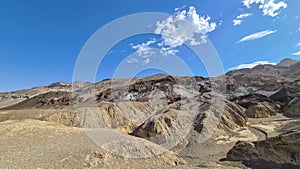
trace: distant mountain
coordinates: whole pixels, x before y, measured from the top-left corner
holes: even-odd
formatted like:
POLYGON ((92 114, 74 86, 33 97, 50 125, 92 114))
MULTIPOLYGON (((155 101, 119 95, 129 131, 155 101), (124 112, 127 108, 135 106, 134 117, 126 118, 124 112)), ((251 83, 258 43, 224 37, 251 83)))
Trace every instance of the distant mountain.
POLYGON ((226 75, 233 76, 241 74, 260 74, 277 75, 287 77, 300 77, 300 61, 291 59, 284 59, 281 61, 276 65, 258 65, 253 68, 247 68, 230 71, 227 73, 226 74, 226 75))
POLYGON ((44 94, 50 92, 55 92, 59 91, 70 92, 72 88, 72 87, 71 83, 63 82, 58 82, 51 84, 48 86, 43 86, 35 87, 30 89, 26 89, 10 92, 0 92, 0 108, 7 107, 21 102, 39 95, 44 94))
POLYGON ((288 58, 281 60, 277 65, 279 66, 288 67, 300 61, 296 60, 295 60, 288 58))

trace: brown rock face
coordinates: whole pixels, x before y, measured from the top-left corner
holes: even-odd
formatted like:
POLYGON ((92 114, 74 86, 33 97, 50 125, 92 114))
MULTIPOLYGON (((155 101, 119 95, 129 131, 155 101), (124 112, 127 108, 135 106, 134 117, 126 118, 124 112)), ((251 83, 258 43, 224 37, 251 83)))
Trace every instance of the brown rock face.
POLYGON ((241 141, 237 142, 235 146, 227 153, 227 160, 236 161, 243 161, 251 166, 252 165, 259 165, 261 168, 265 165, 262 163, 268 164, 267 166, 272 168, 272 166, 276 168, 275 166, 279 166, 284 167, 290 166, 292 168, 297 168, 296 166, 300 167, 300 131, 278 135, 277 137, 269 138, 265 140, 252 143, 249 143, 241 141))
POLYGON ((248 108, 245 113, 246 113, 247 117, 254 118, 265 118, 270 116, 274 116, 277 115, 279 107, 280 106, 273 103, 267 102, 261 102, 254 106, 248 108))
POLYGON ((61 124, 67 126, 76 127, 80 127, 79 118, 78 120, 77 114, 71 111, 67 112, 65 112, 53 113, 40 118, 40 120, 54 123, 61 124))
POLYGON ((285 87, 283 88, 277 92, 270 96, 270 100, 271 98, 274 102, 275 101, 282 103, 283 106, 285 106, 294 98, 298 96, 300 96, 300 93, 299 88, 291 87, 285 87))
MULTIPOLYGON (((138 137, 145 138, 157 143, 163 143, 172 137, 179 137, 184 132, 188 132, 193 129, 199 133, 205 134, 209 134, 209 130, 213 130, 217 127, 222 130, 227 129, 233 130, 247 125, 247 118, 244 113, 245 109, 240 106, 236 104, 231 102, 225 101, 225 106, 223 110, 216 108, 208 109, 204 104, 199 107, 196 107, 192 104, 187 104, 188 110, 184 108, 178 110, 171 108, 167 108, 163 113, 153 117, 148 120, 135 129, 131 134, 138 137), (192 112, 198 112, 198 114, 193 116, 187 116, 188 114, 192 114, 192 112), (220 110, 224 112, 219 113, 220 110)), ((222 104, 221 100, 217 100, 215 104, 222 104)))
POLYGON ((298 98, 294 98, 294 99, 290 101, 283 114, 289 117, 300 117, 300 99, 298 98))
POLYGON ((234 102, 247 109, 250 107, 254 106, 261 102, 271 102, 271 100, 267 97, 263 95, 259 94, 248 94, 246 95, 241 96, 234 98, 232 98, 231 101, 234 102))
POLYGON ((149 121, 144 123, 135 129, 131 134, 142 138, 154 137, 157 135, 159 135, 167 131, 168 131, 168 129, 175 125, 176 121, 178 117, 178 111, 173 109, 169 109, 171 110, 166 110, 166 112, 158 116, 154 117, 150 120, 149 121))
POLYGON ((243 127, 247 126, 247 118, 245 114, 245 109, 242 107, 236 104, 231 102, 227 102, 226 106, 222 115, 220 125, 226 127, 230 129, 235 129, 239 127, 243 127))

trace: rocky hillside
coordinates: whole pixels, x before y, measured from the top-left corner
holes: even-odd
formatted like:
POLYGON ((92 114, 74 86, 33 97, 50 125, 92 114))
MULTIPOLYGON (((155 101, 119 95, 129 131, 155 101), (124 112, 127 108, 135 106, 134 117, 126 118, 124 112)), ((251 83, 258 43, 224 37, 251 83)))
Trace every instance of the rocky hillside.
MULTIPOLYGON (((101 153, 86 154, 86 159, 77 157, 79 161, 72 168, 84 168, 105 166, 108 168, 117 166, 112 159, 129 162, 131 158, 150 157, 145 162, 132 160, 135 164, 149 167, 149 163, 157 161, 160 166, 186 164, 182 167, 210 166, 241 167, 267 167, 263 164, 271 164, 275 166, 297 167, 300 165, 297 150, 290 147, 299 147, 297 139, 299 130, 296 125, 300 114, 300 84, 299 61, 286 59, 275 65, 260 65, 250 69, 243 69, 229 72, 225 75, 212 78, 196 77, 181 77, 159 74, 143 78, 121 79, 107 79, 94 84, 90 83, 76 82, 72 85, 64 82, 54 83, 48 86, 29 89, 12 92, 0 93, 0 125, 9 126, 7 130, 12 131, 14 140, 27 141, 34 138, 28 135, 24 139, 17 136, 22 133, 17 128, 21 125, 24 133, 39 132, 35 124, 44 124, 46 133, 57 126, 59 130, 79 132, 85 131, 90 138, 97 137, 99 142, 95 142, 101 149, 101 153), (99 135, 109 139, 103 143, 99 137, 99 135), (29 124, 34 123, 34 127, 29 124), (85 161, 89 161, 88 165, 85 161)), ((5 136, 0 137, 4 143, 8 144, 11 133, 7 132, 5 136)), ((47 146, 57 147, 57 144, 47 142, 47 146)), ((59 139, 63 139, 63 134, 59 136, 50 136, 59 139)), ((76 158, 73 153, 70 158, 73 162, 76 158)), ((64 158, 68 158, 68 153, 63 152, 64 158)), ((90 145, 89 151, 96 150, 90 145)), ((79 145, 85 144, 79 141, 75 143, 79 145)), ((47 168, 50 164, 40 165, 47 168)), ((14 165, 9 166, 18 168, 18 164, 14 165)), ((4 153, 13 156, 8 151, 4 153)), ((21 155, 26 156, 25 150, 21 155)))

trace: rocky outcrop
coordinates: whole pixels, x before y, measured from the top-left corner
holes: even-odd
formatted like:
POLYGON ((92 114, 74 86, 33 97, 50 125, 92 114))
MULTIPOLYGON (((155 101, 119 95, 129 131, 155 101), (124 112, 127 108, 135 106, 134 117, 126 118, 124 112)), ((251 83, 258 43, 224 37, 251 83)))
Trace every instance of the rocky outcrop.
POLYGON ((283 113, 285 115, 289 117, 300 117, 300 99, 297 97, 295 97, 295 98, 291 100, 285 109, 283 113))
POLYGON ((44 116, 38 119, 40 119, 40 120, 54 123, 72 127, 80 127, 80 123, 76 113, 72 111, 67 111, 69 112, 60 112, 54 113, 44 116))
POLYGON ((270 96, 270 100, 271 98, 274 102, 275 101, 281 105, 281 110, 285 116, 292 117, 299 117, 300 115, 300 99, 299 101, 300 95, 300 88, 299 88, 296 83, 294 86, 291 86, 283 88, 274 94, 270 96))
POLYGON ((266 118, 270 116, 274 116, 277 115, 278 111, 280 107, 280 106, 273 103, 267 102, 261 102, 256 105, 248 108, 245 113, 246 113, 247 117, 254 118, 266 118))
MULTIPOLYGON (((179 113, 181 113, 177 110, 172 109, 166 110, 162 114, 152 117, 148 120, 136 128, 131 134, 132 135, 143 138, 153 138, 157 136, 158 135, 160 135, 170 131, 170 127, 171 128, 178 124, 176 124, 179 117, 179 113)), ((161 140, 156 139, 155 142, 158 143, 166 142, 168 138, 158 138, 161 140)), ((183 126, 185 124, 179 124, 183 126)))
POLYGON ((182 138, 182 135, 187 134, 191 128, 192 129, 203 135, 205 137, 211 134, 217 128, 221 130, 232 130, 247 126, 247 118, 244 113, 245 109, 234 103, 226 101, 221 104, 221 100, 217 100, 212 107, 208 108, 206 104, 202 104, 199 108, 194 105, 188 104, 185 106, 191 108, 187 110, 184 108, 178 110, 171 108, 165 109, 163 113, 155 116, 151 118, 142 124, 134 130, 131 134, 138 137, 145 138, 160 144, 172 139, 171 137, 175 137, 182 138), (225 106, 220 108, 218 106, 225 103, 225 106), (192 115, 194 111, 199 113, 192 115))
POLYGON ((229 101, 231 101, 238 104, 243 107, 247 109, 256 105, 261 102, 271 102, 271 100, 267 97, 263 95, 259 94, 248 94, 246 95, 245 95, 233 98, 229 101))
POLYGON ((247 126, 247 121, 248 121, 245 113, 245 109, 242 107, 234 103, 230 102, 226 102, 226 105, 222 114, 220 123, 218 124, 221 126, 223 126, 223 128, 228 128, 233 130, 238 128, 247 126))
POLYGON ((55 82, 57 83, 53 83, 46 87, 53 89, 71 89, 72 85, 71 83, 63 82, 55 82))
POLYGON ((228 92, 234 93, 238 96, 247 94, 254 93, 257 91, 262 91, 273 92, 279 90, 285 86, 293 86, 295 83, 295 78, 278 76, 277 75, 259 74, 240 74, 232 76, 227 76, 227 80, 228 92))
POLYGON ((270 96, 270 100, 271 99, 274 101, 279 102, 283 104, 285 106, 289 103, 290 103, 291 100, 298 96, 300 96, 300 88, 285 87, 281 89, 277 92, 270 96))
POLYGON ((270 164, 268 167, 272 168, 272 166, 283 166, 288 165, 293 167, 300 166, 300 131, 291 132, 279 135, 279 136, 271 138, 261 141, 250 143, 245 142, 241 141, 237 142, 233 148, 227 153, 227 160, 234 161, 242 161, 249 165, 254 164, 258 162, 260 167, 264 166, 263 163, 270 164))
POLYGON ((276 115, 279 112, 280 106, 281 105, 277 104, 270 99, 266 96, 261 94, 255 93, 251 93, 253 94, 249 94, 237 97, 232 97, 231 100, 232 101, 236 103, 245 108, 246 108, 246 112, 247 117, 254 118, 262 118, 276 115))

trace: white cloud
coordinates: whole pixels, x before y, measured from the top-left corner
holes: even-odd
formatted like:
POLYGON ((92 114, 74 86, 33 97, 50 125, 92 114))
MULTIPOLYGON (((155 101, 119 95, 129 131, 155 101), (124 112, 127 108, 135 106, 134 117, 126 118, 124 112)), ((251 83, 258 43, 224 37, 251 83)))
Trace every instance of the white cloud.
POLYGON ((125 61, 130 64, 132 64, 137 63, 142 65, 146 65, 150 63, 151 59, 150 58, 140 59, 135 58, 131 58, 125 61))
POLYGON ((147 43, 143 43, 136 45, 132 45, 132 48, 136 50, 138 54, 138 56, 146 57, 154 54, 154 53, 151 47, 149 46, 157 42, 155 39, 152 39, 146 42, 147 43))
POLYGON ((242 19, 248 17, 252 15, 252 13, 242 13, 244 14, 239 14, 241 15, 237 16, 237 19, 242 19))
POLYGON ((218 26, 221 26, 223 24, 223 20, 220 20, 219 24, 218 22, 218 26))
POLYGON ((178 52, 180 52, 178 50, 170 48, 162 47, 160 51, 160 55, 161 54, 164 56, 174 55, 178 52))
POLYGON ((276 30, 267 30, 259 32, 258 32, 244 37, 238 41, 238 43, 246 41, 258 39, 274 33, 278 31, 276 30))
POLYGON ((247 68, 252 68, 258 65, 265 65, 267 64, 272 65, 276 65, 276 63, 267 61, 257 61, 252 63, 246 64, 242 64, 238 66, 228 69, 231 70, 235 70, 247 68))
POLYGON ((218 25, 214 22, 210 22, 211 17, 207 16, 205 17, 199 15, 196 11, 195 7, 191 6, 188 11, 185 10, 179 11, 175 14, 162 21, 157 22, 156 26, 155 33, 161 35, 163 40, 162 45, 167 47, 174 48, 180 46, 185 43, 189 43, 191 45, 198 45, 206 42, 205 39, 207 33, 214 31, 218 25))
POLYGON ((292 55, 300 56, 300 51, 293 53, 292 55))
POLYGON ((248 8, 249 8, 254 4, 259 4, 259 9, 262 9, 263 13, 263 15, 268 15, 272 17, 274 17, 278 15, 279 14, 278 10, 280 10, 282 8, 287 8, 287 4, 284 2, 283 1, 275 2, 275 0, 243 0, 243 4, 248 8))
POLYGON ((141 61, 141 65, 146 65, 150 63, 150 58, 148 58, 146 59, 141 61))
POLYGON ((252 15, 252 13, 242 13, 244 14, 240 14, 240 15, 236 17, 237 18, 233 20, 233 26, 236 26, 242 24, 243 20, 241 19, 248 17, 252 15))
POLYGON ((300 47, 300 42, 296 44, 296 47, 300 47))
POLYGON ((233 20, 233 25, 235 26, 239 25, 244 21, 240 20, 235 20, 237 19, 233 20))
POLYGON ((139 61, 138 60, 134 58, 131 58, 125 61, 128 63, 138 63, 139 61))
POLYGON ((253 3, 258 3, 261 1, 259 0, 243 0, 244 7, 245 6, 248 8, 250 8, 253 3))
MULTIPOLYGON (((202 44, 207 42, 207 34, 215 30, 218 25, 214 22, 210 22, 211 17, 207 16, 200 16, 196 11, 195 7, 191 6, 190 5, 189 10, 182 10, 185 6, 175 9, 176 13, 164 20, 156 22, 156 27, 154 33, 162 36, 161 42, 157 44, 159 48, 161 55, 165 56, 170 55, 174 55, 178 52, 175 48, 180 46, 186 43, 193 46, 202 44)), ((139 56, 146 57, 153 55, 157 55, 157 53, 153 51, 151 45, 159 42, 155 40, 148 40, 150 41, 140 44, 136 45, 131 47, 136 50, 139 56)), ((145 63, 149 62, 147 59, 145 63)))
POLYGON ((183 6, 176 8, 173 10, 178 11, 184 9, 186 6, 187 5, 183 5, 183 6))

